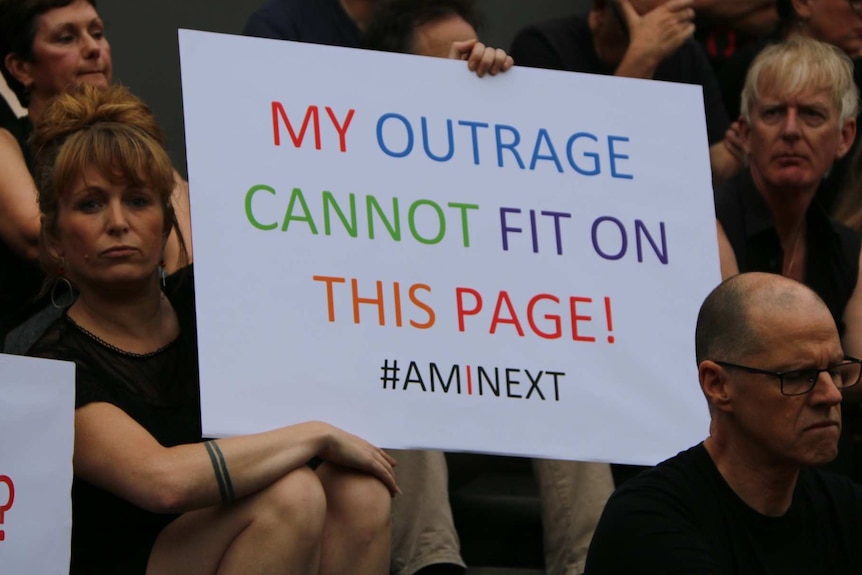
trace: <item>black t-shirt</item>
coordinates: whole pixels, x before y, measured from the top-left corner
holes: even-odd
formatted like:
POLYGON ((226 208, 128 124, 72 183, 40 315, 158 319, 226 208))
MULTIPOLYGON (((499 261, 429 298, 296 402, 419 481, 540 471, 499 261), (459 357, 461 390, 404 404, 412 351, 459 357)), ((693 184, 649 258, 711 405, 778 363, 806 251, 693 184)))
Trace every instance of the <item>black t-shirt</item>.
POLYGON ((585 575, 666 575, 675 574, 698 575, 858 575, 862 569, 862 488, 843 477, 815 470, 801 470, 790 509, 781 517, 764 516, 751 508, 737 496, 724 480, 704 447, 700 444, 666 461, 626 483, 609 500, 596 529, 586 562, 585 575))
POLYGON ((742 51, 760 40, 760 37, 754 37, 735 29, 731 26, 721 22, 716 22, 707 17, 698 17, 695 22, 696 26, 695 37, 703 48, 714 70, 720 73, 726 64, 742 51))
MULTIPOLYGON (((66 315, 56 320, 27 353, 32 356, 74 361, 76 365, 76 409, 95 402, 105 402, 118 407, 148 431, 162 445, 168 447, 201 441, 201 431, 193 279, 190 269, 172 275, 166 289, 179 319, 180 331, 178 338, 160 350, 144 355, 125 352, 103 342, 79 326, 66 315)), ((75 476, 72 491, 73 514, 71 575, 144 575, 153 543, 159 533, 177 515, 150 513, 75 476)))
MULTIPOLYGON (((47 297, 37 299, 45 275, 37 263, 25 261, 4 242, 0 239, 0 344, 3 340, 7 332, 44 306, 49 301, 47 297)), ((19 119, 14 119, 0 127, 9 131, 19 144, 29 171, 33 174, 33 157, 27 141, 32 131, 32 124, 27 116, 19 119)), ((33 195, 34 205, 37 197, 34 188, 33 195)))
MULTIPOLYGON (((592 34, 587 22, 581 16, 572 16, 527 26, 516 35, 511 48, 511 54, 517 65, 575 72, 610 75, 615 72, 601 61, 595 51, 592 34)), ((703 89, 708 138, 710 145, 722 140, 730 122, 722 104, 718 84, 711 67, 701 47, 692 40, 688 40, 678 50, 659 65, 653 77, 654 80, 701 85, 703 89)))
POLYGON ((339 0, 268 0, 265 4, 252 14, 245 27, 243 33, 248 36, 295 41, 345 47, 359 47, 361 38, 360 30, 343 9, 339 0))

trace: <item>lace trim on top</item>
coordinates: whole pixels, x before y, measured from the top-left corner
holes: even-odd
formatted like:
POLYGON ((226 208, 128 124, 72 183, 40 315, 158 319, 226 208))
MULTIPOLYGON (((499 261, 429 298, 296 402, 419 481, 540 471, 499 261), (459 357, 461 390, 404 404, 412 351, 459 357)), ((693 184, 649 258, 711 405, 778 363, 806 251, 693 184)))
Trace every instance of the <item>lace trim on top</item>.
POLYGON ((107 342, 98 336, 94 334, 80 325, 66 313, 65 319, 73 326, 83 334, 100 345, 114 352, 127 357, 133 358, 144 359, 153 357, 162 353, 178 342, 179 336, 165 345, 151 352, 143 353, 137 353, 124 350, 107 342))

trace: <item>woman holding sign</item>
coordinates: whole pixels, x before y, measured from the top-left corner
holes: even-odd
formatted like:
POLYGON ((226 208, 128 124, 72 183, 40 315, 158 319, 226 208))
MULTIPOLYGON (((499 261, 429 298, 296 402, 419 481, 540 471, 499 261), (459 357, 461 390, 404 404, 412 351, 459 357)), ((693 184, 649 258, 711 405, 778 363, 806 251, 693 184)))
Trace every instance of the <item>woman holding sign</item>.
MULTIPOLYGON (((33 158, 27 142, 35 126, 41 122, 44 110, 53 97, 70 87, 86 84, 100 88, 108 87, 112 78, 111 49, 93 0, 0 0, 0 70, 22 105, 28 108, 28 115, 0 124, 0 211, 4 216, 0 221, 0 308, 0 343, 7 331, 25 319, 46 302, 35 302, 43 278, 38 263, 39 214, 36 202, 36 187, 33 180, 33 158)), ((175 174, 174 201, 183 230, 188 230, 187 185, 175 174)), ((165 258, 170 270, 176 269, 180 252, 177 236, 171 235, 165 258)))
POLYGON ((57 97, 46 109, 34 135, 42 223, 40 253, 48 277, 73 284, 81 295, 30 350, 30 355, 75 361, 77 367, 74 458, 72 574, 192 574, 261 573, 382 575, 388 572, 390 536, 390 497, 398 492, 390 456, 366 441, 321 422, 302 423, 260 434, 201 442, 193 283, 190 267, 162 280, 167 237, 178 229, 171 201, 173 172, 154 119, 148 108, 122 87, 93 88, 87 85, 57 97), (324 462, 313 471, 305 464, 316 457, 324 462))

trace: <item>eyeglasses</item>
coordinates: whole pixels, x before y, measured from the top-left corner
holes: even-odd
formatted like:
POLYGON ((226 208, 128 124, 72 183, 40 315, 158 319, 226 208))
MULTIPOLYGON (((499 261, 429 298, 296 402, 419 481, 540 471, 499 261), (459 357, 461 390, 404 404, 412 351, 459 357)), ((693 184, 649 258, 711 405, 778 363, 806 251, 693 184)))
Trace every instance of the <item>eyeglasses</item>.
POLYGON ((862 15, 862 0, 848 0, 848 2, 852 9, 859 14, 862 15))
POLYGON ((795 396, 807 394, 813 389, 819 379, 820 373, 825 372, 829 375, 833 384, 839 389, 844 389, 857 385, 862 377, 862 360, 846 356, 843 361, 835 365, 823 369, 809 368, 782 372, 766 370, 720 361, 715 361, 715 363, 724 367, 741 370, 754 374, 766 375, 779 378, 781 393, 787 396, 795 396))

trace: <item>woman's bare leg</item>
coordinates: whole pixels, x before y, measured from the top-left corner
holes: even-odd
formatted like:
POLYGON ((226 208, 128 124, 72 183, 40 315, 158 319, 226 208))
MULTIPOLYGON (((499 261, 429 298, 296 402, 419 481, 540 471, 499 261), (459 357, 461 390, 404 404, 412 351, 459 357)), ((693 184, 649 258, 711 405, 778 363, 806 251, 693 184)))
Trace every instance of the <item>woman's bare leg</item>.
POLYGON ((327 506, 326 521, 324 529, 321 554, 320 575, 387 575, 389 571, 391 535, 391 495, 382 482, 372 476, 324 462, 317 471, 326 494, 327 506))
POLYGON ((186 513, 167 526, 160 534, 153 548, 146 575, 286 575, 317 575, 327 506, 323 487, 317 475, 308 467, 295 470, 263 490, 234 503, 186 513))

